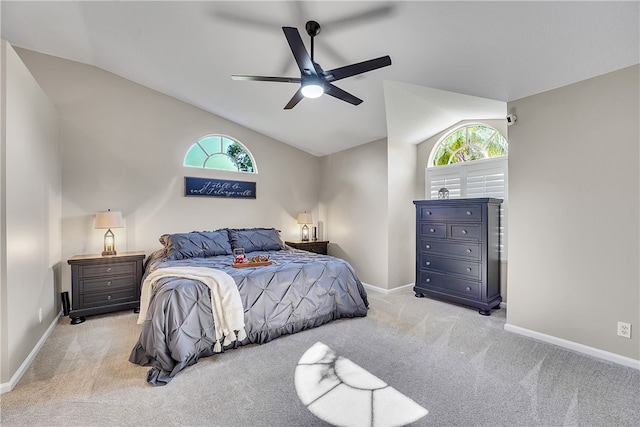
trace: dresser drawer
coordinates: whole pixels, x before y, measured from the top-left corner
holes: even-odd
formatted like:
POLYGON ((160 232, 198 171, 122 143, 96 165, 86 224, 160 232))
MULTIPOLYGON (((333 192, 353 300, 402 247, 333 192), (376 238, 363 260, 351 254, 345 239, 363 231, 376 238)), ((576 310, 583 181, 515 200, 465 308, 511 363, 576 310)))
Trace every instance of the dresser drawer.
POLYGON ((119 289, 112 292, 103 292, 87 293, 80 295, 81 303, 83 308, 96 307, 133 301, 137 301, 138 297, 136 294, 136 290, 132 286, 132 288, 119 289))
POLYGON ((421 223, 419 232, 421 236, 427 236, 437 238, 446 238, 446 225, 443 223, 421 223))
POLYGON ((135 275, 136 271, 136 262, 120 262, 118 263, 111 263, 99 264, 80 266, 79 271, 79 278, 102 277, 124 275, 135 275))
POLYGON ((480 241, 482 236, 482 229, 481 225, 477 224, 448 224, 449 231, 448 236, 452 239, 459 239, 480 241))
POLYGON ((420 254, 420 268, 428 270, 433 270, 445 273, 455 274, 456 275, 475 280, 481 280, 481 266, 479 262, 460 260, 435 256, 430 254, 420 254))
POLYGON ((418 214, 418 219, 422 221, 461 221, 482 222, 482 210, 481 205, 472 204, 474 205, 458 206, 420 206, 418 214))
POLYGON ((136 275, 130 275, 128 276, 120 276, 112 278, 102 277, 98 279, 84 280, 79 280, 80 293, 90 292, 105 292, 114 289, 130 287, 132 288, 136 287, 136 275))
POLYGON ((481 283, 472 281, 424 270, 420 270, 418 276, 418 282, 416 285, 417 288, 422 288, 430 290, 442 292, 446 294, 456 295, 468 299, 480 300, 481 296, 481 283))
POLYGON ((479 243, 467 242, 451 242, 444 240, 435 240, 426 238, 420 239, 420 252, 425 253, 430 253, 455 256, 458 257, 462 257, 475 260, 482 260, 481 251, 481 247, 479 243))

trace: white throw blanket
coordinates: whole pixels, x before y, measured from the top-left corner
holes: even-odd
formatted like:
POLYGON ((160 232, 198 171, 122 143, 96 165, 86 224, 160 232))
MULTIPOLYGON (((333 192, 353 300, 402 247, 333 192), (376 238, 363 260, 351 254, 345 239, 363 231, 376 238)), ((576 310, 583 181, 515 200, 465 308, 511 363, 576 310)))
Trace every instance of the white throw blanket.
POLYGON ((139 316, 137 323, 141 324, 145 321, 152 291, 159 279, 166 277, 176 277, 197 280, 208 286, 210 290, 211 304, 215 326, 216 342, 214 346, 214 352, 221 352, 221 341, 224 337, 224 345, 232 344, 236 339, 241 341, 246 338, 244 318, 244 309, 237 286, 233 278, 221 270, 203 267, 170 267, 158 269, 152 272, 146 277, 142 285, 139 316))

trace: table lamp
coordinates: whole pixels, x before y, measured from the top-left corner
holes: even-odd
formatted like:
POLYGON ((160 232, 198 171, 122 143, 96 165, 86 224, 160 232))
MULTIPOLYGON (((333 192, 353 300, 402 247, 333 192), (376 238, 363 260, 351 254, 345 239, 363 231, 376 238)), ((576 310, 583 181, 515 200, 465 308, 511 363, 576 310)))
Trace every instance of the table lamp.
POLYGON ((303 224, 301 231, 301 241, 309 241, 309 229, 307 225, 308 224, 312 224, 312 218, 311 213, 307 213, 306 211, 298 214, 297 220, 298 224, 303 224))
POLYGON ((96 214, 95 225, 95 229, 108 229, 104 236, 104 251, 102 252, 102 256, 116 255, 115 244, 115 237, 110 228, 123 228, 123 222, 122 213, 119 211, 109 211, 101 211, 96 214))

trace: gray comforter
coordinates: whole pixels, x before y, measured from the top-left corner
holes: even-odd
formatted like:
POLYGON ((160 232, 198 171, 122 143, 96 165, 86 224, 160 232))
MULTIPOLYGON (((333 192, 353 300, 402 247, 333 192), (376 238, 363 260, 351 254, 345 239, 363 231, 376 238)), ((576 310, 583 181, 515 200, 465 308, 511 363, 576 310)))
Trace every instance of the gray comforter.
MULTIPOLYGON (((244 307, 247 339, 235 345, 260 344, 268 342, 280 336, 319 326, 334 319, 366 316, 368 305, 366 292, 351 266, 341 259, 293 249, 250 253, 246 256, 268 255, 274 265, 251 268, 232 268, 233 255, 228 255, 167 261, 163 259, 163 250, 156 251, 147 262, 145 275, 156 269, 171 266, 196 266, 220 269, 232 276, 238 287, 244 307)), ((147 375, 147 381, 154 385, 165 385, 183 369, 197 362, 199 358, 213 355, 215 339, 214 324, 208 287, 199 281, 170 277, 159 280, 150 299, 147 316, 139 339, 132 351, 129 360, 134 363, 151 367, 147 375)))

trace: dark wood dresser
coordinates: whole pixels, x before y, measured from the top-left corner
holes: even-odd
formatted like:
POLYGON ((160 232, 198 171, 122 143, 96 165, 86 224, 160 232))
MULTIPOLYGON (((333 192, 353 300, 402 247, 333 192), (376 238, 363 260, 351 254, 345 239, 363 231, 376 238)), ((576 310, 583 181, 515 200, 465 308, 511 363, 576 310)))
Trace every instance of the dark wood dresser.
POLYGON ((84 316, 92 315, 128 309, 139 310, 141 281, 143 273, 144 252, 124 252, 112 256, 90 255, 78 255, 71 258, 67 261, 71 266, 72 288, 72 301, 69 313, 72 325, 85 322, 84 316))
POLYGON ((304 250, 315 253, 327 255, 327 248, 329 241, 319 240, 315 241, 311 240, 309 241, 285 241, 285 244, 294 248, 304 250))
POLYGON ((414 290, 416 297, 428 296, 478 308, 481 315, 489 315, 492 308, 497 308, 502 300, 500 293, 500 260, 499 247, 500 205, 503 200, 488 198, 421 200, 414 201, 416 208, 416 279, 414 290))

